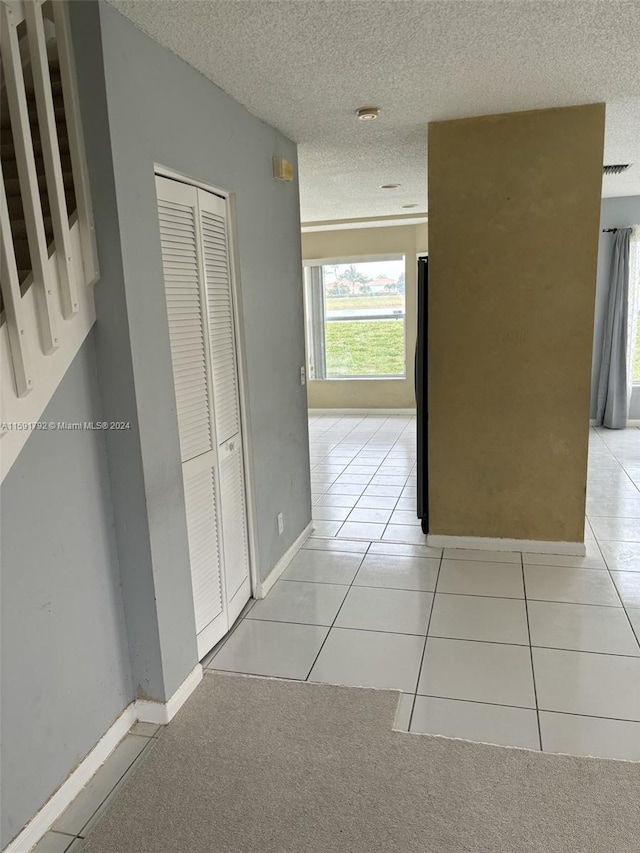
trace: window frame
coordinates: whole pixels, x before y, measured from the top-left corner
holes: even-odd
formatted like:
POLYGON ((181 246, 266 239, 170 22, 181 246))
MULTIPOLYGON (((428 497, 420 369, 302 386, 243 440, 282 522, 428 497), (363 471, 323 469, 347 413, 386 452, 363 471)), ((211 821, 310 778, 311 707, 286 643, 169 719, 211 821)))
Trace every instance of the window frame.
MULTIPOLYGON (((304 309, 307 371, 308 381, 406 381, 408 377, 407 348, 407 298, 406 291, 407 259, 408 255, 404 252, 379 254, 353 255, 338 257, 303 259, 304 309), (402 317, 404 348, 403 374, 369 374, 342 376, 326 376, 326 322, 345 322, 336 320, 327 321, 324 308, 324 282, 320 279, 322 290, 322 318, 318 318, 319 310, 317 294, 313 294, 308 271, 312 268, 323 268, 329 266, 398 261, 403 263, 405 278, 404 309, 402 317), (322 368, 320 377, 316 368, 316 358, 322 358, 322 368), (319 326, 321 330, 321 340, 317 340, 319 326)), ((363 323, 368 318, 360 318, 363 323)))

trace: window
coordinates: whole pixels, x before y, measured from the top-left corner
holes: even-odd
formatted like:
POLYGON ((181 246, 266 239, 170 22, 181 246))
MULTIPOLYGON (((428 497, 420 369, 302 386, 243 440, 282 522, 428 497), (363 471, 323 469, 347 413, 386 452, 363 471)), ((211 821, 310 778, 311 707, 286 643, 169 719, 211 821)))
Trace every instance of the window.
POLYGON ((305 284, 309 378, 314 379, 347 379, 404 378, 406 372, 405 341, 405 264, 404 255, 381 259, 327 262, 308 265, 305 270, 305 284))

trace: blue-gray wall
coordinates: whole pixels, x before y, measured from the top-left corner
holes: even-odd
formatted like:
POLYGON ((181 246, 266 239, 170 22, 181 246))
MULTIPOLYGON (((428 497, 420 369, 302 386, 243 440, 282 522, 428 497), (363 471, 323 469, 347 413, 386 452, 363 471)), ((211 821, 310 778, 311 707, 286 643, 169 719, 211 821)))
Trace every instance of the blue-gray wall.
POLYGON ((128 312, 147 496, 161 499, 150 516, 152 548, 158 549, 154 557, 168 572, 187 560, 183 541, 172 541, 174 526, 166 521, 181 514, 180 462, 154 182, 154 164, 159 164, 235 194, 238 254, 246 347, 260 575, 265 576, 310 520, 306 389, 300 385, 300 368, 305 364, 299 205, 297 179, 289 185, 273 179, 272 156, 280 155, 297 164, 296 145, 261 121, 191 67, 145 35, 109 5, 101 2, 100 13, 108 108, 128 312), (285 535, 278 537, 277 514, 282 511, 285 517, 285 535))
MULTIPOLYGON (((116 551, 104 436, 101 431, 38 432, 33 432, 1 487, 1 643, 2 817, 0 849, 5 847, 100 738, 133 697, 116 551)), ((79 422, 103 420, 98 391, 94 341, 90 334, 46 409, 42 420, 79 422)))
MULTIPOLYGON (((596 417, 598 377, 601 360, 601 354, 607 302, 608 282, 613 241, 613 235, 600 232, 596 292, 591 403, 591 419, 596 417)), ((640 195, 630 197, 608 198, 602 200, 601 211, 601 229, 624 227, 640 224, 640 195)), ((640 385, 633 389, 629 417, 635 419, 640 419, 640 385)))
POLYGON ((154 42, 104 2, 70 3, 70 11, 101 273, 96 289, 97 324, 51 401, 43 419, 68 421, 123 420, 132 424, 126 432, 43 432, 32 435, 2 486, 2 848, 18 833, 135 696, 165 701, 198 663, 180 459, 155 197, 154 162, 235 193, 238 256, 245 335, 257 531, 257 563, 263 578, 311 520, 305 388, 298 383, 304 354, 298 183, 283 184, 272 179, 272 155, 280 155, 296 163, 296 145, 257 119, 203 76, 154 42), (285 515, 285 534, 277 536, 277 512, 285 515))
MULTIPOLYGON (((70 3, 70 11, 86 150, 91 187, 101 278, 95 292, 97 321, 95 335, 100 387, 104 407, 113 419, 130 422, 132 428, 123 435, 108 433, 106 438, 125 614, 135 696, 164 700, 174 691, 186 667, 193 664, 196 656, 195 639, 188 640, 181 630, 176 633, 182 641, 178 672, 162 652, 149 528, 132 352, 120 236, 120 231, 108 113, 99 6, 97 2, 70 3)), ((176 600, 176 624, 191 626, 195 633, 190 592, 183 583, 176 600)), ((169 652, 176 648, 169 643, 169 652)))
POLYGON ((310 521, 310 499, 305 389, 298 382, 304 354, 298 185, 274 181, 271 164, 274 153, 296 162, 296 145, 259 120, 191 67, 147 37, 105 2, 72 3, 72 20, 102 273, 97 299, 97 351, 101 388, 106 408, 136 425, 124 446, 107 438, 134 689, 139 696, 164 700, 173 693, 197 661, 184 502, 155 193, 154 166, 160 164, 234 194, 247 370, 257 533, 257 564, 263 578, 310 521), (277 536, 277 512, 285 513, 285 534, 277 536))

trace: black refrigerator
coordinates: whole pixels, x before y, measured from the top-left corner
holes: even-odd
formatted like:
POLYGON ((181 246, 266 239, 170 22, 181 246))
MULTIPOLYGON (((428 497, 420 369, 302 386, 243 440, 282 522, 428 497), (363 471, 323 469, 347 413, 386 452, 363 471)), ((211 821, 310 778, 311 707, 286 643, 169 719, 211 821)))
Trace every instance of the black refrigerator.
POLYGON ((427 339, 428 323, 428 256, 419 256, 418 261, 417 292, 417 337, 415 361, 415 387, 417 419, 417 514, 421 521, 422 530, 426 534, 429 530, 428 507, 428 377, 427 369, 428 355, 427 339))

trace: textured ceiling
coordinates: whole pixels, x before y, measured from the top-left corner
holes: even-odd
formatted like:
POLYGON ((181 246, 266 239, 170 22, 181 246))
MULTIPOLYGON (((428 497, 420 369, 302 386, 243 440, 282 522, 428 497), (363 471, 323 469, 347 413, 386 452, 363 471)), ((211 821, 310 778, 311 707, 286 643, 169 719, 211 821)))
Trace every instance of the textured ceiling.
POLYGON ((303 222, 408 213, 401 205, 417 203, 419 212, 426 210, 426 123, 431 121, 502 112, 603 101, 607 104, 605 163, 634 163, 624 175, 603 178, 603 196, 640 195, 640 1, 537 0, 446 0, 181 0, 108 0, 149 35, 191 64, 259 117, 299 143, 300 186, 303 222), (366 104, 382 107, 379 120, 368 123, 357 122, 353 111, 366 104), (401 183, 398 190, 379 190, 383 183, 401 183))

